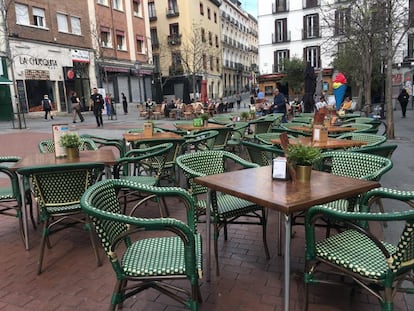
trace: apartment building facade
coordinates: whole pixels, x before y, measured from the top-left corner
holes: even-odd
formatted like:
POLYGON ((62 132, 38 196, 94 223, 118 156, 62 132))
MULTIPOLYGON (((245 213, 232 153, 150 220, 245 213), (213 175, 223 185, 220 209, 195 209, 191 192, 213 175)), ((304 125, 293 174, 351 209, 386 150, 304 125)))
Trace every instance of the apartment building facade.
POLYGON ((49 1, 38 1, 22 0, 22 1, 8 1, 6 9, 10 65, 9 74, 15 78, 13 91, 17 97, 23 112, 32 112, 41 110, 41 101, 44 95, 49 95, 58 110, 64 111, 69 109, 68 102, 69 92, 76 89, 84 102, 88 96, 88 88, 90 77, 90 72, 94 70, 94 60, 92 50, 89 22, 89 18, 86 14, 88 7, 86 1, 77 1, 75 6, 73 2, 49 1))
MULTIPOLYGON (((283 60, 295 57, 310 63, 315 70, 318 76, 317 81, 318 91, 324 89, 325 92, 332 92, 332 79, 333 69, 331 64, 334 56, 337 51, 337 46, 334 42, 330 41, 329 46, 325 45, 327 37, 332 37, 332 31, 325 25, 322 17, 322 13, 328 10, 328 4, 334 1, 314 0, 303 0, 299 1, 287 0, 258 0, 259 46, 259 65, 261 75, 259 79, 265 87, 265 93, 270 96, 273 88, 281 78, 281 72, 284 70, 283 65, 283 60)), ((339 14, 334 17, 340 19, 341 15, 339 14)))
POLYGON ((147 7, 147 1, 139 0, 89 0, 89 16, 91 16, 91 34, 93 47, 97 64, 96 73, 97 81, 97 85, 103 88, 102 92, 109 92, 117 102, 120 102, 121 93, 125 94, 129 102, 144 102, 147 97, 152 97, 152 83, 153 67, 151 63, 152 59, 152 52, 149 37, 149 24, 147 7))
POLYGON ((221 1, 215 0, 148 0, 148 7, 153 54, 154 74, 154 81, 158 89, 163 91, 157 93, 169 97, 177 97, 186 102, 201 96, 212 98, 217 98, 223 94, 222 76, 222 48, 220 40, 220 8, 221 1))
POLYGON ((228 96, 245 91, 251 91, 256 84, 256 77, 258 65, 258 24, 256 19, 241 8, 241 2, 236 0, 223 0, 221 7, 220 5, 221 17, 221 23, 223 54, 223 96, 228 96))
MULTIPOLYGON (((151 51, 146 14, 146 1, 136 0, 76 0, 72 1, 20 0, 7 2, 6 10, 10 66, 9 77, 13 76, 15 81, 12 93, 17 96, 22 112, 33 112, 41 110, 41 100, 44 95, 49 95, 58 111, 71 111, 70 98, 72 91, 76 91, 84 108, 88 108, 91 88, 98 87, 102 93, 111 93, 118 102, 122 91, 130 101, 144 101, 147 95, 151 97, 151 88, 152 66, 148 64, 151 59, 151 51)), ((12 108, 16 112, 16 105, 12 108)))
MULTIPOLYGON (((333 35, 340 39, 340 35, 347 22, 347 14, 351 14, 352 8, 347 7, 347 1, 339 0, 303 0, 299 1, 287 0, 258 0, 259 44, 259 63, 261 75, 259 79, 265 89, 268 94, 281 78, 280 74, 283 70, 283 60, 296 57, 310 62, 318 75, 317 81, 318 91, 322 90, 332 95, 332 75, 334 74, 332 66, 333 57, 340 47, 340 41, 332 40, 333 35), (335 23, 335 28, 327 26, 324 19, 330 15, 329 20, 335 23)), ((405 33, 395 52, 392 63, 392 96, 394 101, 402 88, 406 88, 410 93, 414 94, 413 84, 414 78, 414 28, 412 27, 405 33)), ((408 14, 408 21, 402 20, 401 24, 413 25, 414 11, 414 0, 399 2, 401 13, 398 18, 406 19, 408 14)), ((380 65, 384 81, 386 69, 384 59, 380 65)), ((377 97, 384 96, 384 84, 381 95, 377 93, 377 97)), ((402 33, 395 33, 395 38, 399 38, 402 33)))

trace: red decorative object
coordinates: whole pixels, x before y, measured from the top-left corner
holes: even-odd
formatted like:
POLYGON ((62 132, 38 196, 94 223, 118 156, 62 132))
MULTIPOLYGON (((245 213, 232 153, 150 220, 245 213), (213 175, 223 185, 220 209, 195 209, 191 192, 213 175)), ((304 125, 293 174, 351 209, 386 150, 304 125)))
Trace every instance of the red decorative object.
POLYGON ((72 70, 68 70, 67 73, 67 77, 70 81, 71 80, 75 77, 75 73, 74 70, 70 69, 72 70))

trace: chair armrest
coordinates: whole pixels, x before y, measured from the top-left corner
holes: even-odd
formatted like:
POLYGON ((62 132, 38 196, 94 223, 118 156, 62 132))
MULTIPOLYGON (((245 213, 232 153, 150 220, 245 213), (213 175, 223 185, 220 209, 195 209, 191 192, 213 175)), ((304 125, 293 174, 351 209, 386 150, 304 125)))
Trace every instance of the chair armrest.
POLYGON ((125 152, 125 145, 123 140, 122 139, 110 138, 106 138, 94 135, 86 134, 82 134, 81 137, 88 138, 95 142, 98 146, 98 148, 99 148, 106 146, 110 146, 115 147, 119 150, 120 157, 124 156, 125 152))
POLYGON ((223 150, 225 158, 233 160, 236 163, 241 165, 245 168, 253 168, 260 167, 258 164, 245 160, 242 158, 230 152, 224 151, 223 150))
POLYGON ((305 225, 311 223, 313 218, 320 214, 333 219, 343 221, 401 221, 414 220, 414 210, 409 210, 398 212, 377 213, 363 212, 353 212, 343 211, 323 205, 318 205, 312 207, 307 211, 305 219, 305 225))
POLYGON ((362 205, 367 205, 372 199, 377 198, 384 198, 393 199, 401 201, 406 202, 413 200, 414 200, 414 191, 407 191, 392 189, 390 188, 380 187, 369 191, 362 197, 361 202, 362 205))

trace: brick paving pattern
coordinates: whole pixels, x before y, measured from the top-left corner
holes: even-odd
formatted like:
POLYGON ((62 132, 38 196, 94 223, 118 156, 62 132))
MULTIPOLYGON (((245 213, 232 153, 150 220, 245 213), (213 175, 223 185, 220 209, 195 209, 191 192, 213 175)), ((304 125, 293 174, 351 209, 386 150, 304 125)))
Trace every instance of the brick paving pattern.
MULTIPOLYGON (((107 310, 115 281, 114 273, 102 250, 103 266, 97 267, 87 232, 73 228, 51 235, 52 249, 46 249, 43 274, 37 276, 36 271, 40 240, 40 229, 34 230, 30 224, 31 250, 25 251, 19 233, 18 222, 16 218, 0 216, 1 221, 0 232, 0 309, 9 311, 28 310, 107 310)), ((206 282, 204 277, 200 282, 203 302, 200 306, 200 310, 276 311, 283 310, 283 256, 277 256, 277 212, 269 211, 268 240, 271 256, 270 260, 266 260, 261 239, 260 227, 229 225, 229 241, 224 241, 221 235, 219 248, 221 275, 217 278, 213 272, 211 282, 206 282)), ((346 310, 380 310, 379 303, 372 297, 358 288, 352 295, 351 290, 339 287, 318 285, 311 287, 311 304, 309 310, 327 311, 346 310)), ((50 122, 42 125, 43 121, 28 119, 29 128, 21 130, 10 130, 10 124, 0 123, 0 155, 20 155, 38 152, 37 141, 51 137, 50 122)), ((303 310, 303 296, 304 288, 301 274, 304 266, 304 233, 302 227, 296 226, 292 245, 291 310, 303 310)), ((124 303, 124 310, 155 310, 165 311, 184 310, 182 306, 168 297, 151 289, 138 294, 124 303)), ((80 132, 113 137, 119 136, 125 128, 142 127, 142 121, 132 116, 128 116, 129 120, 105 121, 104 129, 96 130, 92 115, 87 115, 87 122, 77 127, 80 132)), ((395 306, 396 311, 409 310, 404 295, 397 294, 395 306)), ((172 217, 181 217, 181 212, 171 207, 170 212, 172 217)), ((389 175, 385 175, 382 183, 394 185, 395 180, 388 181, 389 175)), ((64 121, 70 123, 70 116, 60 116, 59 122, 64 121)), ((164 126, 172 126, 170 121, 159 121, 164 126)), ((199 229, 204 235, 205 225, 199 223, 199 229)), ((408 111, 406 120, 414 116, 412 111, 408 111)), ((399 161, 394 161, 394 170, 398 165, 399 161)), ((393 160, 399 156, 398 148, 393 160)))

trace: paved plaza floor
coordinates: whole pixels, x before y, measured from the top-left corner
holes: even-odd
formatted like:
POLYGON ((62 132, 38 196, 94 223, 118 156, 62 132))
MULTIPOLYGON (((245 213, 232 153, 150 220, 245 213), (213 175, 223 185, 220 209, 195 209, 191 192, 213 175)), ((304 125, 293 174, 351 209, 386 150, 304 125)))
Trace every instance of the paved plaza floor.
MULTIPOLYGON (((40 229, 34 230, 30 225, 31 249, 26 251, 19 236, 18 221, 14 218, 0 216, 0 310, 107 310, 115 281, 114 273, 102 250, 103 266, 97 268, 87 232, 74 229, 65 230, 51 237, 53 248, 45 250, 44 271, 41 275, 35 274, 40 242, 40 229)), ((213 272, 211 283, 201 279, 201 292, 204 299, 199 310, 248 311, 271 311, 283 310, 283 257, 277 255, 277 212, 269 211, 268 240, 271 256, 270 260, 266 260, 261 239, 261 229, 257 226, 229 226, 229 241, 220 240, 219 249, 221 275, 217 278, 213 272)), ((143 121, 136 110, 130 107, 130 113, 126 115, 118 115, 118 120, 108 120, 104 116, 104 128, 97 128, 93 116, 90 112, 85 113, 86 122, 72 124, 70 115, 60 114, 52 121, 39 118, 26 118, 26 128, 13 130, 11 122, 0 122, 0 155, 27 155, 39 152, 36 145, 41 139, 51 138, 51 123, 67 123, 73 125, 80 134, 91 134, 108 137, 120 137, 126 129, 142 127, 143 121)), ((395 111, 395 140, 387 141, 399 145, 393 156, 394 168, 380 179, 383 186, 410 190, 414 190, 414 111, 408 109, 406 118, 400 118, 400 111, 395 111)), ((311 286, 311 304, 309 310, 327 311, 346 310, 381 310, 377 301, 365 292, 358 290, 352 296, 350 290, 340 287, 322 286, 311 286)), ((291 310, 299 311, 303 309, 303 297, 304 289, 302 275, 304 264, 304 229, 298 226, 292 243, 291 310)), ((182 310, 181 306, 168 297, 153 290, 147 290, 126 301, 123 310, 161 310, 165 311, 182 310)), ((414 310, 414 299, 397 293, 395 308, 397 311, 414 310)), ((381 228, 385 238, 392 239, 399 235, 399 229, 390 224, 385 228, 381 228)), ((157 125, 173 128, 172 120, 155 120, 157 125)), ((173 209, 169 211, 173 217, 181 217, 180 212, 173 209)), ((199 227, 204 236, 205 224, 200 224, 199 227)), ((392 205, 385 209, 394 209, 392 205)))

